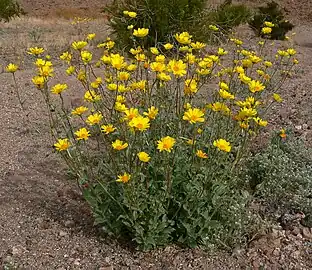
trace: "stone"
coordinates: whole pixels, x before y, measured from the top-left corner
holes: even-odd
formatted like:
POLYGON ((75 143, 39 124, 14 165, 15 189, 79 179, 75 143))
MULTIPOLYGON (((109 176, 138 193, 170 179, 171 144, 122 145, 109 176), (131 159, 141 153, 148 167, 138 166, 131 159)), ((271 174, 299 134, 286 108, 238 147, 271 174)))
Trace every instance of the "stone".
POLYGON ((68 235, 68 233, 64 231, 60 231, 59 234, 61 237, 65 237, 64 236, 68 235))
POLYGON ((310 230, 308 229, 310 228, 304 227, 302 230, 302 234, 303 238, 311 240, 312 238, 312 234, 310 230))
POLYGON ((300 234, 300 230, 299 227, 294 227, 292 231, 292 234, 296 236, 300 234))

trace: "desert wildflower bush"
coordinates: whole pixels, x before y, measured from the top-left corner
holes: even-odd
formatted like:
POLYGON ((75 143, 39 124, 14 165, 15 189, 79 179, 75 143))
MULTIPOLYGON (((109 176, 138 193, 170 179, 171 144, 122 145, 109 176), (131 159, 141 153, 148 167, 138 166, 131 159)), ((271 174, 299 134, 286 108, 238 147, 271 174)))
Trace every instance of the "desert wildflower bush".
MULTIPOLYGON (((62 53, 59 58, 64 62, 66 76, 76 78, 81 90, 81 105, 71 108, 66 101, 71 98, 71 93, 78 92, 79 87, 72 88, 64 81, 55 81, 53 63, 44 48, 36 47, 28 49, 28 53, 33 56, 36 73, 32 79, 33 83, 42 94, 49 112, 49 122, 55 150, 68 166, 84 196, 92 208, 96 223, 109 235, 129 239, 143 250, 174 243, 192 247, 200 245, 211 247, 230 248, 245 241, 251 227, 253 216, 248 209, 249 195, 240 176, 247 159, 250 155, 249 146, 267 124, 266 116, 273 103, 283 102, 279 92, 281 86, 297 62, 294 48, 280 48, 273 57, 265 53, 265 42, 260 40, 256 51, 252 51, 239 39, 231 38, 228 48, 209 48, 203 43, 193 39, 191 34, 186 32, 175 33, 173 43, 163 43, 156 47, 143 47, 144 41, 149 36, 149 28, 131 29, 136 46, 129 50, 131 56, 116 49, 114 41, 108 38, 104 43, 94 44, 95 33, 91 33, 85 39, 73 42, 69 50, 62 53)), ((6 70, 14 75, 18 67, 11 63, 6 70)), ((124 16, 132 16, 129 10, 124 16)))

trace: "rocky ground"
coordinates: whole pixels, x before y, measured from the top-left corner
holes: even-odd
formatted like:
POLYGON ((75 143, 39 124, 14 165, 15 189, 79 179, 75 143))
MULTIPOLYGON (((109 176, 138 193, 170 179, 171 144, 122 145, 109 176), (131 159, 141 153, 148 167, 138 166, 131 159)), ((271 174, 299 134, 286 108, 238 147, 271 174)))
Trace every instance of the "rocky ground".
MULTIPOLYGON (((102 238, 93 224, 92 215, 75 186, 66 176, 66 171, 58 157, 52 152, 46 121, 46 113, 39 92, 31 86, 30 79, 32 75, 30 59, 20 52, 34 41, 25 32, 27 27, 25 21, 18 21, 8 26, 0 25, 0 64, 4 65, 10 61, 20 60, 23 70, 16 74, 23 98, 27 100, 25 104, 29 112, 29 120, 22 114, 15 97, 10 74, 0 73, 0 201, 0 268, 7 269, 99 269, 103 270, 122 269, 267 269, 312 269, 312 229, 300 225, 301 214, 285 217, 286 221, 276 225, 275 229, 263 235, 258 236, 245 247, 238 247, 232 252, 207 253, 198 249, 182 249, 173 246, 155 251, 145 253, 134 250, 129 243, 118 243, 110 239, 102 238), (18 47, 24 41, 22 48, 18 47), (15 49, 10 46, 14 43, 15 49)), ((295 45, 298 50, 302 72, 290 79, 283 89, 285 101, 271 120, 276 127, 290 126, 295 128, 297 135, 303 137, 309 145, 312 141, 312 40, 311 25, 308 20, 302 20, 309 15, 302 5, 295 6, 299 1, 287 0, 285 4, 291 12, 298 8, 295 19, 301 22, 296 29, 295 45)), ((49 35, 41 34, 42 43, 51 44, 51 34, 54 40, 58 39, 57 48, 62 49, 69 40, 76 37, 76 30, 67 21, 58 21, 54 24, 40 20, 27 20, 32 25, 41 26, 45 30, 50 29, 49 35), (75 32, 65 32, 61 35, 63 27, 75 32)), ((56 6, 62 7, 65 1, 45 1, 23 0, 26 9, 38 15, 52 13, 56 6)), ((104 31, 100 24, 93 22, 88 25, 89 29, 104 31)), ((67 7, 74 3, 82 7, 87 4, 83 1, 67 1, 67 7)), ((102 1, 88 1, 88 7, 100 5, 102 1)), ((60 67, 57 67, 56 77, 61 78, 60 67)), ((305 0, 307 8, 311 1, 305 0)), ((68 82, 73 87, 75 82, 68 82)))

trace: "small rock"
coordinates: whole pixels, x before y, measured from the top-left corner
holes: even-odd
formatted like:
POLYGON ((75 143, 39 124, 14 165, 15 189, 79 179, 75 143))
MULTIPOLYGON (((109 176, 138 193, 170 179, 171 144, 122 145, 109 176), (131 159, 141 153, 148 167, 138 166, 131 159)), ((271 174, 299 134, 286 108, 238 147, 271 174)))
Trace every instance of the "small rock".
POLYGON ((73 227, 75 223, 74 222, 73 220, 66 220, 64 224, 66 228, 67 227, 73 227))
POLYGON ((106 267, 100 267, 99 270, 113 270, 113 266, 108 266, 106 267))
POLYGON ((298 259, 300 256, 300 251, 298 250, 296 251, 293 252, 293 254, 292 252, 290 256, 295 259, 298 259))
POLYGON ((275 256, 279 256, 280 254, 280 248, 275 248, 272 254, 275 256))
POLYGON ((68 235, 68 233, 64 231, 60 231, 59 234, 61 237, 65 237, 64 236, 68 235))
POLYGON ((14 246, 12 249, 12 255, 14 256, 18 256, 22 254, 25 249, 26 248, 24 248, 21 246, 14 246))
POLYGON ((296 236, 301 233, 300 232, 300 231, 299 227, 294 227, 292 231, 292 234, 296 236))
POLYGON ((78 258, 76 259, 75 259, 73 264, 76 266, 78 266, 82 263, 80 263, 80 259, 78 258))
POLYGON ((312 240, 312 234, 310 230, 308 229, 310 228, 304 227, 302 230, 302 236, 305 238, 310 240, 311 238, 312 240))

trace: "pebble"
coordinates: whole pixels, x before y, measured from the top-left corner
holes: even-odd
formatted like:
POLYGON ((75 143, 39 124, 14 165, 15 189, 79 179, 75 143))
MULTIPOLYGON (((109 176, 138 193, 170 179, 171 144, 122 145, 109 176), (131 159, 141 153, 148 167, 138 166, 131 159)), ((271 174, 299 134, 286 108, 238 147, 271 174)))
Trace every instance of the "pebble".
POLYGON ((302 236, 306 239, 312 239, 312 234, 310 230, 308 229, 310 228, 304 227, 302 230, 302 236))
POLYGON ((68 235, 68 233, 64 231, 60 231, 59 234, 61 237, 65 237, 64 236, 68 235))

